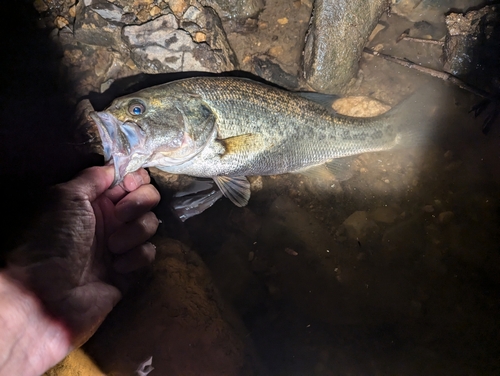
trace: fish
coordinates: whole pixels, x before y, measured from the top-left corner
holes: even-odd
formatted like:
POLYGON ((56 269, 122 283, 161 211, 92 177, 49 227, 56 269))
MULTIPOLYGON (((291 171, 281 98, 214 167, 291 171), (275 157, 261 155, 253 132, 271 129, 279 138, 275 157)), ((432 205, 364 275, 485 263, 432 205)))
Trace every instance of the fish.
POLYGON ((199 178, 211 178, 224 196, 240 207, 247 205, 250 198, 250 185, 247 176, 303 173, 324 166, 335 174, 343 173, 339 161, 350 156, 408 146, 415 137, 415 127, 411 117, 405 113, 409 105, 398 106, 377 117, 362 118, 345 116, 337 113, 331 107, 332 97, 315 93, 292 92, 245 78, 227 77, 194 77, 158 85, 115 99, 106 110, 89 114, 96 124, 102 141, 105 161, 115 166, 115 183, 119 183, 125 175, 142 167, 154 167, 172 174, 183 174, 199 178))

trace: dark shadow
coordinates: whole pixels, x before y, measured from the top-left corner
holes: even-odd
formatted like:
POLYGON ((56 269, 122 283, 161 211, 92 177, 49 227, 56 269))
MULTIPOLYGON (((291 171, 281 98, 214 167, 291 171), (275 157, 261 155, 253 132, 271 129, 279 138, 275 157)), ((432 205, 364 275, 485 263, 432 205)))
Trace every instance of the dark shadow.
POLYGON ((74 129, 71 118, 74 109, 66 100, 69 89, 66 84, 66 78, 61 76, 60 61, 63 55, 49 39, 49 31, 36 28, 38 16, 31 1, 7 1, 2 6, 2 12, 16 18, 15 26, 10 22, 3 22, 1 27, 4 37, 2 43, 2 59, 0 73, 0 176, 2 196, 1 219, 2 237, 0 241, 1 261, 4 252, 22 241, 21 235, 38 207, 44 191, 49 186, 69 179, 82 168, 99 162, 100 158, 78 151, 74 144, 74 129))

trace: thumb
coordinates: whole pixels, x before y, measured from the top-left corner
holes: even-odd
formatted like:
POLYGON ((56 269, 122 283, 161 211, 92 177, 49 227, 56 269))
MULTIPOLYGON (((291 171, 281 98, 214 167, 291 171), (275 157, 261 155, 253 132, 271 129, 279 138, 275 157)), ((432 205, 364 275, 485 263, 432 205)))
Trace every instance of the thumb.
POLYGON ((84 170, 76 177, 68 182, 61 184, 67 191, 81 195, 82 195, 85 200, 92 202, 109 188, 113 182, 114 178, 114 166, 96 166, 84 170))

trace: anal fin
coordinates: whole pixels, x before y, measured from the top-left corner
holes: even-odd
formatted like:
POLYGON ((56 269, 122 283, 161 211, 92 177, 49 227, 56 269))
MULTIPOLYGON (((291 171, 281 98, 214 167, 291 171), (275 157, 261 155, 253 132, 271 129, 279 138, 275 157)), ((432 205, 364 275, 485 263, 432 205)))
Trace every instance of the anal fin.
POLYGON ((336 158, 325 163, 325 165, 329 171, 331 171, 335 177, 337 181, 344 181, 349 179, 353 177, 354 173, 351 167, 355 157, 348 156, 350 157, 336 158))
POLYGON ((248 180, 245 176, 238 177, 216 176, 213 179, 225 197, 229 198, 237 207, 242 207, 247 205, 251 194, 250 188, 250 184, 248 180))

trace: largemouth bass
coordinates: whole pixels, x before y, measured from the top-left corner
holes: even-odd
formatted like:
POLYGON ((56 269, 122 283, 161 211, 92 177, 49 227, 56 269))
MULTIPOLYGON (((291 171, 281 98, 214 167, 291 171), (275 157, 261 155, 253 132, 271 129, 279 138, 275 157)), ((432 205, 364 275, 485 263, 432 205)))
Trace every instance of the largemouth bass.
POLYGON ((126 174, 142 167, 156 167, 166 172, 204 178, 212 178, 225 196, 238 206, 246 205, 250 197, 250 185, 246 177, 254 175, 271 175, 303 171, 322 165, 335 169, 335 159, 367 152, 386 150, 406 144, 406 138, 412 137, 411 120, 397 107, 380 116, 369 118, 355 118, 337 114, 328 106, 321 102, 321 95, 293 93, 246 79, 219 77, 200 77, 176 81, 145 89, 135 93, 115 99, 105 111, 91 114, 98 127, 103 146, 105 159, 115 165, 115 183, 120 182, 126 174))

